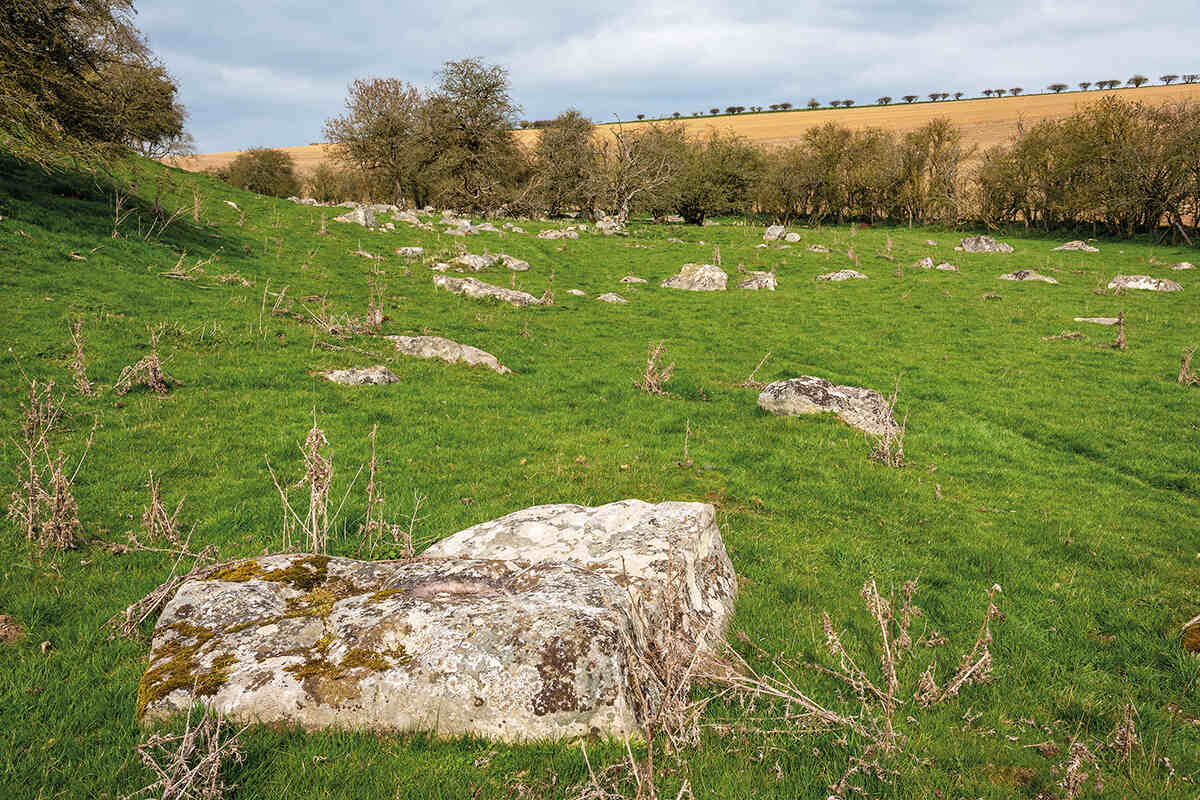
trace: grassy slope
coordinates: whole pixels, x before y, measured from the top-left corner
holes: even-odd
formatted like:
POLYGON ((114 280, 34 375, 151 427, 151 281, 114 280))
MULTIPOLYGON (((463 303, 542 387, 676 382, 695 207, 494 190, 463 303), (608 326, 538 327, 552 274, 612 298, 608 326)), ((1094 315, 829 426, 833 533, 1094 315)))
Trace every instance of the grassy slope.
MULTIPOLYGON (((1105 96, 1114 95, 1131 102, 1140 102, 1150 105, 1200 100, 1200 83, 1057 94, 1031 94, 1014 97, 965 99, 958 101, 904 103, 898 100, 889 106, 867 105, 850 108, 795 109, 787 112, 768 112, 683 118, 679 120, 692 135, 705 136, 711 131, 742 136, 753 143, 769 147, 784 146, 801 140, 809 128, 832 123, 856 129, 874 127, 901 132, 915 130, 933 119, 944 117, 963 130, 965 146, 982 149, 1009 142, 1022 124, 1027 128, 1040 120, 1063 118, 1105 96)), ((279 148, 291 155, 299 171, 307 173, 329 158, 329 146, 322 143, 279 148)), ((228 165, 238 151, 200 154, 180 161, 180 166, 196 171, 228 165)), ((532 145, 539 133, 535 130, 519 130, 514 133, 524 145, 532 145)), ((651 122, 622 122, 623 127, 632 130, 651 122)), ((612 129, 611 123, 597 125, 596 131, 602 136, 612 129)))
MULTIPOLYGON (((67 399, 74 416, 60 445, 77 453, 94 417, 100 425, 76 490, 90 543, 63 555, 34 558, 12 525, 1 538, 0 608, 30 628, 24 644, 0 649, 0 796, 118 796, 149 780, 130 752, 140 733, 133 714, 146 645, 107 639, 100 623, 164 579, 171 563, 152 554, 113 555, 101 547, 139 526, 147 469, 160 476, 169 502, 187 496, 183 517, 227 559, 279 547, 279 507, 263 458, 293 477, 314 409, 332 444, 339 498, 367 454, 367 434, 376 422, 391 514, 405 515, 414 490, 429 496, 417 536, 425 542, 534 503, 693 499, 715 502, 736 569, 745 579, 734 625, 773 651, 820 661, 820 612, 827 609, 873 663, 872 634, 857 592, 868 576, 887 588, 920 574, 919 604, 954 644, 939 654, 943 679, 975 634, 988 586, 999 582, 1007 621, 995 628, 995 682, 899 723, 924 767, 906 758, 886 795, 1007 798, 1053 790, 1052 762, 1026 746, 1050 738, 1105 737, 1126 700, 1135 703, 1146 748, 1172 759, 1176 779, 1142 753, 1124 767, 1105 754, 1109 796, 1194 796, 1200 741, 1197 661, 1181 653, 1178 626, 1196 612, 1197 518, 1200 507, 1200 392, 1173 383, 1181 346, 1198 342, 1197 275, 1148 264, 1198 259, 1192 252, 1127 242, 1102 242, 1100 255, 1049 252, 1056 242, 1012 237, 1014 256, 953 253, 957 234, 925 230, 804 230, 801 247, 759 249, 761 227, 636 226, 631 239, 588 236, 565 244, 525 236, 484 234, 465 243, 530 260, 516 286, 540 295, 554 274, 555 306, 518 310, 435 292, 426 268, 389 255, 383 263, 388 333, 430 331, 485 348, 517 372, 513 376, 392 356, 378 339, 333 340, 294 320, 259 313, 267 281, 296 298, 325 293, 334 312, 364 311, 368 263, 350 249, 388 253, 401 244, 451 249, 456 241, 408 228, 385 234, 331 222, 329 236, 316 236, 321 211, 238 192, 206 178, 173 171, 172 208, 203 196, 203 227, 179 222, 158 240, 141 241, 134 215, 114 240, 106 198, 84 180, 46 177, 0 161, 0 281, 7 303, 0 368, 0 429, 15 433, 24 376, 69 382, 67 319, 83 315, 90 377, 107 386, 148 348, 147 326, 167 322, 160 351, 184 386, 171 394, 67 399), (757 411, 753 390, 733 388, 769 350, 761 381, 808 374, 886 390, 902 372, 900 408, 908 415, 907 469, 890 470, 867 460, 868 442, 832 418, 777 419, 757 411), (681 263, 709 260, 716 242, 727 267, 777 268, 779 292, 694 294, 656 288, 681 263), (648 342, 661 339, 677 365, 668 400, 634 390, 648 342), (397 386, 355 389, 326 385, 313 370, 385 362, 403 381, 397 386), (1098 296, 1091 291, 1119 271, 1180 279, 1183 293, 1098 296), (1110 350, 1111 329, 1072 323, 1071 316, 1125 310, 1130 350, 1110 350), (926 254, 956 261, 962 274, 903 270, 875 255, 889 237, 903 266, 926 254), (185 265, 219 254, 196 283, 159 278, 186 248, 185 265), (847 266, 851 244, 870 280, 815 284, 812 275, 847 266), (1020 266, 1051 273, 1062 286, 1012 284, 994 278, 1020 266), (633 303, 615 307, 565 293, 571 288, 623 292, 633 303), (652 280, 645 288, 618 287, 616 280, 630 271, 652 280), (1083 341, 1041 341, 1065 328, 1084 329, 1083 341), (237 271, 255 285, 217 284, 213 275, 237 271), (679 468, 687 426, 693 469, 679 468), (842 250, 824 256, 804 252, 810 242, 842 250), (226 198, 248 212, 240 228, 226 198)), ((569 744, 503 747, 477 741, 260 730, 250 734, 247 761, 230 772, 241 797, 501 797, 529 784, 559 795, 586 775, 578 749, 569 744)), ((833 738, 728 740, 712 732, 690 762, 696 796, 825 797, 847 759, 833 738)), ((806 672, 800 681, 819 697, 838 704, 835 687, 806 672)), ((343 520, 353 529, 362 511, 362 484, 352 492, 343 520)), ((619 759, 619 747, 591 746, 593 762, 619 759)), ((6 434, 0 474, 9 474, 17 458, 6 434)), ((351 536, 334 543, 335 554, 354 554, 351 536)))

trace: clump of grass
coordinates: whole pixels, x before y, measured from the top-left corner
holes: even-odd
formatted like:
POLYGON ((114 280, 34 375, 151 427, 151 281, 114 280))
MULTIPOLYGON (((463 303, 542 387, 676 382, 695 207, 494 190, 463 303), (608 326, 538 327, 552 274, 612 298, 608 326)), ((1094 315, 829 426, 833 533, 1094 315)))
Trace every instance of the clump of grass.
POLYGON ((895 424, 895 407, 898 396, 900 376, 895 381, 894 390, 887 402, 887 413, 881 416, 884 432, 874 436, 874 441, 870 458, 889 467, 896 468, 902 467, 905 462, 903 446, 906 431, 907 413, 899 424, 895 424))
POLYGON ((118 395, 123 395, 138 386, 144 386, 154 392, 161 394, 168 393, 174 387, 182 384, 164 371, 158 352, 158 342, 162 326, 151 331, 151 351, 139 361, 124 368, 112 390, 118 395))
POLYGON ((63 414, 63 396, 55 397, 53 381, 39 386, 36 380, 31 381, 27 400, 21 404, 22 411, 20 440, 14 442, 19 454, 17 473, 18 488, 11 493, 7 515, 22 528, 27 541, 32 543, 41 551, 48 549, 61 551, 74 548, 77 537, 82 528, 78 515, 78 506, 72 492, 74 481, 91 445, 94 428, 71 475, 67 476, 66 457, 61 451, 53 452, 51 448, 51 435, 57 430, 63 414))
POLYGON ((674 361, 666 367, 661 366, 660 360, 665 352, 665 340, 649 346, 645 368, 641 378, 634 382, 635 386, 645 392, 654 395, 663 396, 668 393, 662 388, 672 377, 675 365, 674 361))
POLYGON ((245 758, 238 739, 249 728, 247 724, 229 736, 223 717, 203 706, 198 721, 193 722, 193 713, 190 709, 183 732, 175 735, 154 733, 136 747, 135 751, 143 763, 156 777, 153 782, 126 799, 151 796, 167 800, 220 800, 231 796, 236 786, 227 784, 222 775, 222 767, 230 762, 239 763, 245 758))
POLYGON ((86 361, 84 351, 85 341, 82 334, 83 318, 77 316, 72 322, 70 330, 74 351, 71 361, 68 368, 74 377, 77 391, 83 396, 94 397, 97 393, 95 386, 89 381, 86 375, 86 361))
POLYGON ((1194 347, 1184 347, 1181 352, 1180 366, 1177 381, 1178 385, 1191 386, 1200 385, 1200 376, 1192 370, 1191 364, 1194 353, 1194 347))

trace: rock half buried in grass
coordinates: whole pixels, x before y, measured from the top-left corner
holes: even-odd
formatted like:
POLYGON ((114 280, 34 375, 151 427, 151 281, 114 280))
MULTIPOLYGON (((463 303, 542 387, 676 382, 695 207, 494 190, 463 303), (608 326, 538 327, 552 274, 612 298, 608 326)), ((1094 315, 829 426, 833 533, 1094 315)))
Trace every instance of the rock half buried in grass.
POLYGON ((1023 269, 998 276, 999 279, 1014 281, 1039 281, 1054 284, 1060 283, 1056 279, 1042 275, 1032 270, 1023 269))
POLYGON ((337 384, 358 386, 365 385, 379 385, 399 382, 400 381, 387 367, 380 365, 368 367, 326 371, 321 373, 326 379, 337 384))
POLYGON ((1014 248, 1006 243, 998 242, 993 238, 989 236, 964 237, 955 249, 973 253, 1012 253, 1014 248))
POLYGON ((1178 283, 1170 280, 1160 279, 1145 275, 1118 275, 1107 285, 1109 289, 1134 289, 1167 292, 1182 291, 1182 286, 1178 283))
POLYGON ((813 279, 823 281, 831 281, 835 282, 853 279, 867 279, 868 276, 858 271, 851 269, 844 269, 839 271, 818 275, 813 279))
POLYGON ((445 289, 451 293, 460 294, 476 299, 489 298, 495 298, 519 307, 539 304, 538 299, 528 293, 496 286, 468 277, 460 278, 444 275, 439 275, 434 278, 435 286, 445 289))
POLYGON ((767 290, 774 291, 778 285, 774 272, 752 271, 749 276, 738 283, 738 287, 742 289, 753 290, 767 290))
POLYGON ((1079 322, 1083 322, 1110 326, 1117 325, 1119 321, 1119 318, 1106 317, 1074 317, 1074 321, 1079 322))
POLYGON ((1200 654, 1200 615, 1198 615, 1183 625, 1183 646, 1186 651, 1195 654, 1200 654))
POLYGON ((597 300, 608 303, 627 303, 630 301, 616 293, 605 293, 596 297, 597 300))
POLYGON ((1075 240, 1053 248, 1054 251, 1077 251, 1093 253, 1099 252, 1098 248, 1092 246, 1081 240, 1075 240))
POLYGON ((478 272, 488 268, 495 264, 498 259, 495 255, 467 254, 463 254, 454 258, 452 263, 458 264, 464 266, 473 271, 478 272))
POLYGON ((661 287, 693 291, 726 291, 728 277, 726 273, 718 267, 707 264, 685 264, 679 273, 661 281, 661 287))
POLYGON ((332 221, 339 222, 346 222, 359 224, 365 227, 374 227, 376 223, 374 211, 370 207, 364 206, 356 207, 341 215, 334 217, 332 221))
POLYGON ((635 735, 661 699, 661 685, 641 667, 652 648, 695 652, 722 634, 733 607, 736 579, 709 504, 626 500, 595 508, 572 505, 538 506, 462 531, 411 562, 370 562, 303 554, 273 555, 220 565, 183 584, 164 609, 155 630, 150 661, 139 687, 139 716, 153 720, 184 711, 200 700, 222 714, 239 720, 379 731, 433 730, 445 735, 472 734, 510 741, 635 735), (639 680, 645 692, 630 691, 639 680))
POLYGON ((631 274, 629 274, 617 281, 622 284, 644 284, 648 282, 647 280, 631 274))
POLYGON ((472 366, 483 365, 501 374, 508 374, 512 371, 500 363, 492 354, 472 346, 460 344, 447 338, 434 336, 407 336, 392 335, 384 337, 395 345, 397 350, 406 355, 424 358, 438 358, 450 363, 464 362, 472 366))
POLYGON ((1171 266, 1171 269, 1176 271, 1183 270, 1187 270, 1196 269, 1195 265, 1189 262, 1180 262, 1176 264, 1171 266))
POLYGON ((868 433, 881 435, 898 428, 887 402, 881 394, 873 390, 860 387, 836 385, 820 377, 803 376, 768 384, 758 396, 758 406, 769 413, 785 416, 833 412, 844 422, 868 433))

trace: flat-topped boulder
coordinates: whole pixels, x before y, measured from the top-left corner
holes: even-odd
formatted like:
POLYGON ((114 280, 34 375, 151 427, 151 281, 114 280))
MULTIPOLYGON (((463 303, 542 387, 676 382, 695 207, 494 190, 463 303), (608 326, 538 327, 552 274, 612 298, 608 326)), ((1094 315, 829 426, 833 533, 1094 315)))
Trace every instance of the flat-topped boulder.
POLYGON ((836 385, 825 379, 812 376, 801 376, 768 384, 758 396, 757 406, 770 413, 783 416, 789 416, 833 412, 844 422, 868 433, 882 435, 898 428, 886 399, 879 392, 861 387, 836 385))
POLYGON ((766 228, 763 235, 763 238, 765 242, 777 241, 785 236, 786 230, 783 225, 771 225, 766 228))
POLYGON ((679 273, 662 281, 660 287, 692 291, 726 291, 728 277, 726 273, 718 267, 707 264, 684 264, 679 273))
POLYGON ((1152 291, 1168 292, 1181 291, 1182 287, 1179 283, 1165 279, 1160 279, 1145 275, 1118 275, 1107 284, 1109 289, 1134 289, 1152 291))
POLYGON ((358 386, 365 385, 379 385, 395 383, 400 380, 385 366, 376 364, 376 366, 325 371, 320 374, 328 380, 337 384, 358 386))
POLYGON ((1119 318, 1113 317, 1075 317, 1073 321, 1112 326, 1119 324, 1119 318))
POLYGON ((845 269, 819 275, 813 279, 821 281, 830 281, 835 282, 856 279, 867 279, 868 276, 854 269, 845 269))
POLYGON ((998 276, 999 279, 1014 281, 1038 281, 1053 284, 1059 284, 1057 280, 1051 277, 1043 275, 1032 270, 1022 269, 1016 271, 998 276))
POLYGON ((370 207, 364 206, 351 207, 351 210, 341 215, 334 217, 333 221, 359 224, 365 227, 375 227, 376 221, 374 212, 370 207))
POLYGON ((765 290, 774 291, 777 287, 777 280, 774 272, 755 271, 751 271, 747 277, 738 282, 738 287, 742 289, 751 290, 765 290))
POLYGON ((646 279, 630 274, 620 279, 618 282, 622 284, 644 284, 648 282, 646 279))
POLYGON ((1011 245, 1002 242, 998 242, 993 238, 989 236, 977 236, 963 238, 956 250, 974 253, 1011 253, 1014 251, 1011 245))
POLYGON ((1085 241, 1079 240, 1075 240, 1066 243, 1052 249, 1055 251, 1077 251, 1093 253, 1099 252, 1099 249, 1086 243, 1085 241))
POLYGON ((487 352, 469 345, 464 345, 447 338, 435 336, 412 336, 390 335, 383 338, 393 343, 398 351, 406 355, 423 358, 437 358, 450 363, 465 363, 472 366, 483 365, 501 374, 508 374, 512 371, 500 363, 496 357, 487 352))
MULTIPOLYGON (((609 577, 563 561, 524 566, 502 561, 465 558, 375 562, 297 554, 269 556, 228 564, 183 584, 165 608, 155 629, 149 664, 139 684, 139 714, 148 721, 186 712, 198 700, 222 715, 239 721, 381 732, 434 731, 441 735, 473 735, 508 741, 575 738, 596 733, 619 738, 638 734, 647 713, 630 689, 645 640, 625 590, 609 577)), ((639 674, 653 706, 660 690, 652 677, 639 674)))
POLYGON ((138 688, 138 714, 145 721, 187 712, 196 701, 238 721, 383 732, 432 731, 444 735, 476 735, 507 741, 637 736, 662 699, 662 684, 643 666, 657 653, 706 651, 722 637, 733 609, 738 584, 710 504, 625 500, 598 507, 555 505, 533 507, 467 529, 436 544, 415 560, 374 562, 307 554, 261 556, 214 566, 183 583, 165 607, 154 632, 149 663, 138 688))
POLYGON ((597 296, 596 300, 608 303, 628 303, 628 300, 618 294, 609 292, 611 293, 605 293, 597 296))
POLYGON ((434 285, 456 294, 461 294, 475 299, 494 298, 519 307, 539 304, 539 300, 532 295, 525 292, 496 286, 468 277, 461 278, 445 275, 436 275, 434 279, 434 285))
POLYGON ((496 256, 488 254, 463 254, 454 258, 451 262, 465 267, 476 272, 481 271, 490 267, 495 264, 498 260, 496 256))
POLYGON ((1196 269, 1195 265, 1189 262, 1179 262, 1179 263, 1172 265, 1171 269, 1176 271, 1183 270, 1187 270, 1196 269))
POLYGON ((570 239, 579 239, 579 234, 576 230, 569 229, 553 229, 545 230, 537 234, 537 238, 549 240, 570 239))

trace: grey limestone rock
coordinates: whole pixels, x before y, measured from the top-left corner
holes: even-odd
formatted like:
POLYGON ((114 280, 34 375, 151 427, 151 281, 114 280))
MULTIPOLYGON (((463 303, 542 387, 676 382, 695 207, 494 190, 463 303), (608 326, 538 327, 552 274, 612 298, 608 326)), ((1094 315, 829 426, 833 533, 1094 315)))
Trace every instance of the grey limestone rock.
POLYGON ((1057 247, 1053 248, 1054 251, 1077 251, 1093 253, 1099 252, 1099 248, 1089 245, 1085 241, 1079 240, 1073 240, 1057 247))
POLYGON ((830 412, 836 413, 841 420, 852 426, 868 433, 880 435, 898 429, 890 408, 884 397, 876 391, 860 387, 836 385, 827 380, 812 376, 802 376, 795 378, 774 382, 765 387, 758 397, 758 406, 769 413, 785 416, 830 412))
POLYGON ((858 271, 851 269, 845 269, 816 276, 814 280, 825 281, 831 281, 835 282, 853 279, 866 279, 868 276, 858 271))
POLYGON ((608 303, 628 303, 629 301, 623 297, 615 293, 604 293, 596 297, 597 300, 608 303))
POLYGON ((738 287, 742 289, 753 290, 767 290, 774 291, 777 286, 777 281, 774 272, 752 271, 747 277, 738 283, 738 287))
POLYGON ((726 273, 718 267, 707 264, 685 264, 679 273, 668 278, 661 282, 662 288, 669 288, 693 291, 726 291, 728 277, 726 273))
POLYGON ((1014 248, 1006 243, 997 242, 994 238, 988 236, 976 236, 963 238, 956 250, 960 250, 973 253, 1012 253, 1014 248))
POLYGON ((434 278, 434 285, 456 294, 461 294, 475 299, 490 298, 495 298, 519 307, 539 304, 539 300, 528 293, 496 286, 468 277, 460 278, 444 275, 439 275, 434 278))
POLYGON ((1054 284, 1060 283, 1056 279, 1042 275, 1032 270, 1024 269, 998 276, 999 279, 1014 281, 1039 281, 1054 284))
POLYGON ((500 363, 492 354, 469 345, 463 345, 447 338, 434 336, 410 336, 390 335, 385 338, 393 343, 398 351, 407 355, 424 358, 438 358, 450 363, 463 362, 472 366, 483 365, 501 374, 507 374, 512 371, 500 363))
POLYGON ((354 368, 328 371, 320 373, 329 381, 340 384, 354 386, 388 384, 395 383, 400 380, 385 366, 377 365, 372 367, 354 368))
POLYGON ((1146 275, 1117 275, 1107 286, 1111 289, 1134 289, 1165 292, 1182 291, 1182 286, 1178 283, 1170 280, 1154 278, 1146 275))

